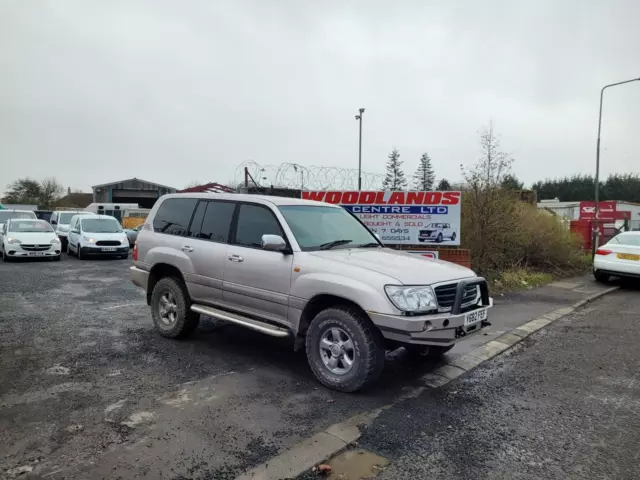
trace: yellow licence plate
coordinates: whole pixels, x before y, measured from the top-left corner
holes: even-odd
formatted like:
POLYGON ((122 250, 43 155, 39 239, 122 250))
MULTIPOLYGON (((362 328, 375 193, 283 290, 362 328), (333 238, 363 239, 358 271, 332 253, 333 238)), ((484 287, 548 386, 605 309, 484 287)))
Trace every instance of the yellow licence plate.
POLYGON ((640 255, 618 253, 617 256, 618 259, 631 260, 636 261, 640 261, 640 255))

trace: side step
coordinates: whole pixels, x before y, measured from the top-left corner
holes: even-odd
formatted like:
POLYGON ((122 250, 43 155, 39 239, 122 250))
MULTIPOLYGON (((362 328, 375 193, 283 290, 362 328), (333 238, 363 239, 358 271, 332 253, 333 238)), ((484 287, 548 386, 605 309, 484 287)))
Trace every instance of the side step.
POLYGON ((212 307, 197 304, 191 305, 191 310, 195 312, 213 317, 217 319, 234 323, 261 333, 276 337, 286 337, 290 335, 289 330, 243 316, 239 314, 229 312, 212 307))

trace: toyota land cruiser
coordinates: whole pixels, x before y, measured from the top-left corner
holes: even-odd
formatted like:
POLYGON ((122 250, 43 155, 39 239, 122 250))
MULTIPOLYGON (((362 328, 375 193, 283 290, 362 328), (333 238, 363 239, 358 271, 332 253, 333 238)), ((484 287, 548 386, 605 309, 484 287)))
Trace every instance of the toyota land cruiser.
POLYGON ((249 194, 168 194, 159 199, 139 233, 133 252, 132 282, 145 290, 154 325, 160 335, 170 338, 184 337, 196 329, 201 314, 229 322, 275 337, 290 337, 295 349, 305 349, 311 370, 322 384, 341 391, 352 392, 371 384, 379 377, 385 363, 385 351, 403 346, 422 357, 436 357, 450 350, 457 342, 489 325, 487 314, 492 305, 486 281, 468 269, 451 263, 415 256, 387 248, 354 216, 341 207, 314 201, 251 195, 249 194))

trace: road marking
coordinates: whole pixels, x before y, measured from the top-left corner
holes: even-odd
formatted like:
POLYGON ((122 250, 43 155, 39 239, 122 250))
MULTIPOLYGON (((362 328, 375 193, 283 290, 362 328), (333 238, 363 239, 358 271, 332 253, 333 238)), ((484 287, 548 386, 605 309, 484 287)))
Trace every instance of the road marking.
POLYGON ((123 308, 131 306, 142 306, 142 303, 128 303, 130 304, 125 304, 112 306, 103 308, 103 310, 108 310, 120 308, 123 308))

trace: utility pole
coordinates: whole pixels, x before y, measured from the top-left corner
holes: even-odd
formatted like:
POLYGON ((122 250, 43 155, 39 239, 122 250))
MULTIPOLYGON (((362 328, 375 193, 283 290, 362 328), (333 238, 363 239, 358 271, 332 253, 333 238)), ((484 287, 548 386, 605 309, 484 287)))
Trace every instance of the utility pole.
POLYGON ((595 186, 595 215, 594 213, 595 221, 595 227, 593 228, 592 245, 592 256, 595 256, 595 252, 598 247, 599 233, 599 181, 600 159, 601 129, 604 90, 611 87, 625 84, 640 80, 640 77, 628 80, 607 85, 605 85, 601 90, 600 99, 597 142, 596 163, 595 186))
POLYGON ((358 163, 358 190, 360 191, 362 188, 362 120, 363 114, 365 110, 364 108, 359 108, 359 114, 355 116, 355 119, 359 121, 359 142, 358 163))

